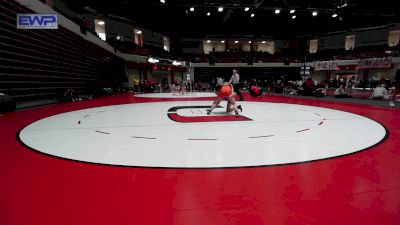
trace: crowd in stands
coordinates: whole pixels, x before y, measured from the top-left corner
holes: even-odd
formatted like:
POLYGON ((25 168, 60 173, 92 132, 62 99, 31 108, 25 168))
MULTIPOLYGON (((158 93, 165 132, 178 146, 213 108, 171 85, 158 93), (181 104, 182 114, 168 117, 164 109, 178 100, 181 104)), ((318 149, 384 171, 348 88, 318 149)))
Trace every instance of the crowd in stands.
MULTIPOLYGON (((381 100, 388 100, 390 94, 394 89, 395 83, 389 80, 389 78, 382 76, 381 79, 374 78, 370 80, 365 79, 363 80, 358 80, 354 77, 347 79, 333 80, 329 80, 317 82, 308 77, 306 80, 288 80, 284 77, 274 80, 256 81, 257 85, 264 89, 268 93, 279 93, 292 95, 311 96, 320 97, 329 96, 333 96, 336 98, 349 98, 353 97, 360 98, 367 98, 381 100)), ((245 81, 242 87, 248 88, 247 81, 245 81)))
POLYGON ((400 46, 394 47, 389 47, 386 45, 379 45, 381 46, 360 47, 349 50, 339 49, 333 49, 317 51, 316 53, 312 54, 307 54, 307 61, 320 61, 341 60, 350 60, 361 59, 372 58, 395 57, 400 57, 400 46))
POLYGON ((277 54, 271 54, 267 52, 255 51, 247 52, 239 49, 237 50, 229 50, 222 52, 211 52, 208 54, 188 54, 184 55, 184 60, 199 63, 208 63, 212 64, 219 63, 246 63, 250 64, 257 63, 283 63, 298 62, 302 62, 305 60, 298 59, 298 56, 293 56, 289 54, 275 53, 277 54))
MULTIPOLYGON (((282 62, 286 64, 300 62, 311 61, 347 60, 369 58, 378 58, 390 56, 395 57, 400 57, 400 45, 393 47, 389 47, 386 45, 377 45, 369 47, 358 47, 350 50, 338 49, 328 50, 319 50, 313 54, 306 53, 304 49, 300 54, 298 49, 294 48, 290 49, 282 49, 274 54, 271 54, 267 52, 255 51, 246 52, 240 49, 230 49, 223 52, 217 52, 213 51, 208 54, 176 54, 166 51, 161 47, 153 47, 149 46, 143 47, 135 44, 133 40, 128 41, 116 40, 117 34, 111 34, 107 33, 107 43, 114 47, 115 51, 118 50, 124 53, 146 56, 152 56, 160 58, 178 60, 183 60, 193 62, 214 64, 215 63, 246 63, 250 64, 257 63, 273 63, 282 62)), ((80 16, 76 12, 74 17, 51 5, 55 10, 74 21, 81 28, 81 32, 85 34, 88 32, 98 36, 88 19, 80 16)), ((44 3, 47 1, 40 0, 44 3)))
POLYGON ((350 60, 370 58, 396 57, 400 57, 400 46, 391 48, 387 46, 375 46, 371 47, 365 47, 348 50, 340 50, 336 49, 332 50, 322 50, 312 54, 309 53, 305 54, 301 54, 297 52, 286 51, 278 52, 271 54, 267 52, 253 51, 248 52, 241 50, 229 50, 222 52, 211 52, 208 54, 187 54, 183 56, 185 60, 197 63, 208 63, 212 64, 219 63, 246 63, 250 64, 257 63, 301 63, 305 61, 319 61, 342 60, 350 60))
MULTIPOLYGON (((365 79, 363 80, 358 80, 354 77, 347 79, 316 81, 311 78, 308 78, 304 80, 300 79, 290 79, 286 76, 279 77, 265 79, 250 79, 241 81, 240 86, 242 90, 250 91, 252 86, 259 86, 264 93, 272 93, 305 96, 313 96, 317 97, 332 96, 339 98, 355 97, 358 98, 384 99, 388 97, 389 93, 393 90, 394 82, 390 81, 388 77, 382 76, 380 79, 374 78, 370 80, 365 79)), ((199 82, 195 83, 195 90, 202 91, 212 91, 212 87, 216 84, 214 79, 209 82, 199 82)))
POLYGON ((113 38, 109 38, 108 40, 107 38, 107 44, 108 43, 115 48, 123 53, 144 56, 151 56, 163 59, 180 60, 182 60, 180 56, 172 52, 165 51, 164 49, 150 46, 143 47, 134 43, 133 41, 123 41, 117 40, 113 38))

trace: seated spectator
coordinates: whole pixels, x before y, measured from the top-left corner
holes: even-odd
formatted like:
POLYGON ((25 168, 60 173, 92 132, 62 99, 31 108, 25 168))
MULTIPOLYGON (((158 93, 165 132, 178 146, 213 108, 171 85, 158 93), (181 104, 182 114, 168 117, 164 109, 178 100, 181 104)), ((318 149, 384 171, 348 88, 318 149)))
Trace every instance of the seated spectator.
POLYGON ((283 93, 283 86, 284 88, 283 83, 281 80, 277 80, 277 81, 274 85, 274 93, 283 93))
POLYGON ((356 83, 354 75, 352 78, 346 81, 346 86, 345 86, 348 93, 352 93, 354 88, 356 87, 356 83))
POLYGON ((314 82, 311 78, 306 78, 308 79, 304 82, 303 87, 304 91, 303 89, 303 95, 306 96, 312 96, 314 93, 315 89, 314 82))
POLYGON ((353 97, 349 95, 345 92, 344 87, 343 85, 340 85, 335 91, 334 97, 337 98, 350 98, 353 97))
POLYGON ((324 82, 321 81, 321 83, 320 81, 316 87, 316 90, 314 92, 314 96, 317 97, 325 97, 326 95, 326 88, 324 82))
POLYGON ((385 84, 381 84, 379 87, 375 88, 373 92, 371 97, 370 98, 372 99, 379 100, 386 99, 384 98, 388 99, 388 93, 386 89, 386 85, 385 84))

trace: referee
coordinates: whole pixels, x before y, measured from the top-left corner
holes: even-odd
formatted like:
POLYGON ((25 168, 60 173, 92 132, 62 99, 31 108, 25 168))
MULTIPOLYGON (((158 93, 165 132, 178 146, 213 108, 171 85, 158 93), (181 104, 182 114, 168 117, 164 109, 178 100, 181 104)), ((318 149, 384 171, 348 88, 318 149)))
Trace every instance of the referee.
POLYGON ((235 70, 234 68, 233 73, 229 82, 230 83, 233 85, 234 90, 240 98, 240 100, 238 101, 243 101, 243 97, 240 91, 239 90, 240 78, 239 73, 238 75, 236 68, 235 70))

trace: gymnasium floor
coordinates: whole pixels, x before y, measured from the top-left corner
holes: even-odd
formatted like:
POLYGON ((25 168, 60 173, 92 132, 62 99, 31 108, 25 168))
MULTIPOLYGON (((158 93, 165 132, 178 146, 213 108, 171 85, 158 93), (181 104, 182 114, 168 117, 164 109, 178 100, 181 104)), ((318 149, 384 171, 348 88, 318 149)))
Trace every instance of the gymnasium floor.
POLYGON ((167 93, 136 95, 126 94, 78 102, 50 105, 33 109, 22 110, 0 116, 1 133, 0 138, 0 224, 15 225, 99 225, 160 224, 183 225, 225 224, 256 225, 266 224, 333 225, 400 224, 400 142, 399 137, 400 109, 315 99, 275 96, 251 97, 246 94, 241 117, 225 113, 223 108, 217 108, 212 115, 205 115, 205 109, 212 103, 213 93, 193 93, 183 96, 167 93))

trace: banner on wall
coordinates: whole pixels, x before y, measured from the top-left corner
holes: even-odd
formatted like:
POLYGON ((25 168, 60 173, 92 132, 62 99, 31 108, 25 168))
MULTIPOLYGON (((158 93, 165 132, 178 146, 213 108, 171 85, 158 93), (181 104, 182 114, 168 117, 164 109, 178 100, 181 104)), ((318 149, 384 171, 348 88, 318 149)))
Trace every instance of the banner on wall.
MULTIPOLYGON (((385 57, 383 58, 378 58, 360 59, 355 62, 355 65, 351 65, 354 66, 358 66, 357 69, 370 69, 387 68, 391 68, 392 64, 392 58, 390 57, 385 57)), ((319 61, 315 62, 315 71, 319 71, 323 70, 328 71, 328 70, 332 71, 336 70, 340 70, 343 68, 340 68, 339 61, 331 60, 333 61, 319 61)))
POLYGON ((381 68, 390 68, 391 66, 391 57, 387 57, 383 58, 374 58, 364 59, 360 59, 358 63, 360 67, 360 69, 364 69, 381 68))
POLYGON ((315 64, 315 71, 326 70, 336 70, 338 63, 338 61, 334 60, 330 60, 332 61, 317 61, 315 64))

